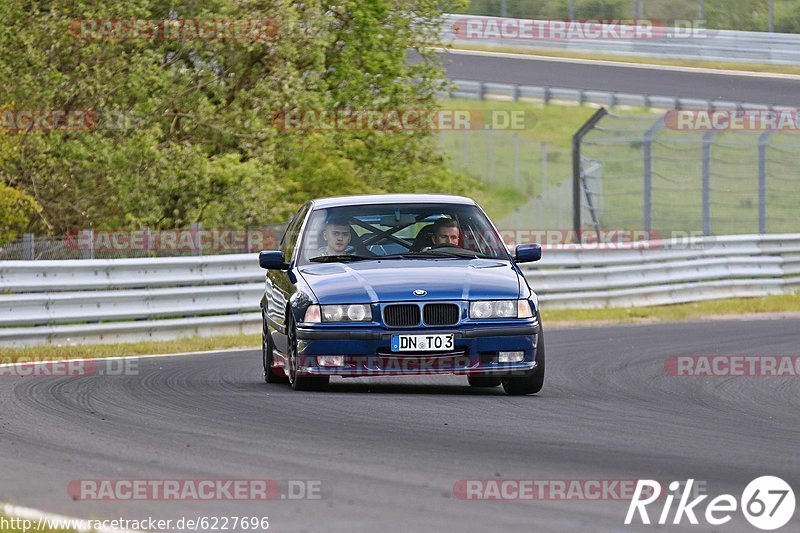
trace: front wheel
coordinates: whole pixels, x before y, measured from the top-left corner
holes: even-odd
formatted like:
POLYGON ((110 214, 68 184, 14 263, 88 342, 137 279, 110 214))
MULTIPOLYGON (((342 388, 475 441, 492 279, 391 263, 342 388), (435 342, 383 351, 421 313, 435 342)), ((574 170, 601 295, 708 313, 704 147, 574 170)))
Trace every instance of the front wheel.
POLYGON ((543 336, 540 331, 539 343, 537 349, 536 359, 538 366, 536 371, 532 375, 521 377, 505 377, 501 379, 503 388, 508 395, 527 395, 539 393, 543 387, 545 372, 545 349, 543 336))
POLYGON ((500 385, 502 380, 498 377, 494 377, 468 376, 468 382, 471 387, 480 388, 487 388, 496 387, 500 385))
POLYGON ((279 374, 272 366, 274 357, 274 349, 267 323, 265 312, 262 309, 262 364, 264 371, 264 378, 266 383, 280 383, 284 384, 289 382, 287 377, 283 374, 279 374))
POLYGON ((289 365, 288 376, 289 382, 293 390, 300 390, 313 391, 324 390, 329 385, 329 376, 302 376, 297 373, 299 357, 298 356, 296 331, 293 319, 291 317, 287 320, 288 336, 288 346, 289 356, 288 367, 289 365))

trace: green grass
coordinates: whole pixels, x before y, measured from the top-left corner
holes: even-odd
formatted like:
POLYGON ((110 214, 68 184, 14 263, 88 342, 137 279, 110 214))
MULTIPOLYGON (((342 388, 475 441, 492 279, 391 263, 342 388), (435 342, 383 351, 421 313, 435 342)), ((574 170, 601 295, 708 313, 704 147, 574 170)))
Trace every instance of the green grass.
POLYGON ((22 348, 0 348, 0 363, 14 362, 20 358, 50 359, 72 358, 94 358, 137 355, 190 352, 227 349, 234 348, 259 348, 261 343, 260 334, 254 335, 243 335, 183 338, 166 341, 158 341, 112 344, 89 344, 69 346, 46 345, 22 348))
POLYGON ((648 56, 631 56, 623 54, 605 53, 594 53, 545 49, 535 49, 510 46, 481 45, 477 44, 459 44, 456 49, 499 52, 513 53, 551 57, 611 61, 638 64, 648 64, 670 66, 698 68, 704 68, 750 72, 800 75, 800 67, 789 65, 776 65, 728 61, 677 59, 648 56))
MULTIPOLYGON (((538 221, 547 228, 565 227, 571 214, 571 137, 596 110, 589 106, 546 105, 522 102, 453 99, 442 102, 445 108, 496 111, 524 110, 535 117, 533 125, 522 131, 457 131, 439 133, 440 145, 451 168, 479 179, 484 184, 473 194, 496 222, 560 183, 567 193, 538 203, 549 210, 559 204, 559 217, 554 216, 552 210, 538 221), (547 146, 545 158, 542 149, 543 142, 547 146)), ((643 184, 644 166, 643 141, 646 130, 655 123, 659 115, 650 110, 639 109, 615 110, 584 140, 583 157, 602 162, 602 191, 597 204, 601 228, 643 228, 643 184)), ((661 129, 653 145, 653 224, 655 230, 667 235, 674 231, 698 231, 702 229, 702 146, 704 132, 690 132, 661 129)), ((758 132, 720 132, 714 137, 711 149, 711 232, 717 235, 758 233, 758 132)), ((783 132, 772 136, 768 144, 767 187, 767 233, 798 232, 796 206, 800 201, 800 191, 795 175, 800 162, 797 133, 783 132)), ((514 227, 533 227, 536 221, 530 213, 524 213, 514 227)))
MULTIPOLYGON (((593 132, 588 137, 583 156, 603 162, 603 194, 601 198, 601 226, 608 228, 641 228, 643 223, 643 145, 640 139, 653 120, 623 120, 612 117, 600 123, 604 131, 593 132)), ((678 230, 702 230, 702 179, 703 159, 702 152, 703 132, 661 130, 653 145, 653 226, 664 234, 678 230)), ((711 233, 717 235, 758 233, 758 132, 723 132, 716 135, 711 146, 710 198, 711 206, 711 233)), ((796 133, 781 133, 771 137, 768 152, 767 205, 767 233, 797 232, 796 206, 800 199, 800 193, 795 176, 800 159, 796 148, 798 140, 796 133)))
MULTIPOLYGON (((548 309, 545 303, 541 312, 543 325, 549 329, 572 326, 591 325, 597 323, 625 324, 641 322, 666 322, 698 320, 710 317, 738 317, 751 315, 800 312, 800 292, 792 294, 757 298, 729 299, 665 306, 628 308, 580 309, 548 309)), ((125 344, 104 344, 73 346, 48 346, 0 349, 0 361, 8 362, 23 358, 49 359, 88 358, 216 350, 236 348, 260 349, 260 335, 240 335, 234 336, 177 339, 172 341, 144 342, 125 344)))
POLYGON ((481 184, 480 189, 475 190, 471 193, 471 197, 483 208, 492 219, 499 218, 502 214, 511 212, 523 205, 527 198, 521 194, 513 187, 488 184, 484 182, 481 184))
MULTIPOLYGON (((451 131, 439 133, 440 146, 452 169, 479 179, 482 183, 481 188, 471 194, 484 208, 492 219, 499 219, 555 185, 571 178, 571 137, 597 109, 587 106, 542 105, 537 103, 490 100, 484 101, 454 98, 442 101, 442 108, 484 112, 511 111, 525 111, 526 128, 519 130, 499 130, 451 131)), ((652 117, 648 110, 629 110, 621 112, 626 115, 652 117)))
POLYGON ((671 322, 692 320, 713 317, 734 317, 763 314, 800 312, 800 292, 787 295, 778 295, 756 298, 724 299, 666 306, 592 309, 546 309, 546 303, 541 313, 545 327, 552 327, 561 324, 577 324, 595 322, 625 323, 648 322, 671 322))

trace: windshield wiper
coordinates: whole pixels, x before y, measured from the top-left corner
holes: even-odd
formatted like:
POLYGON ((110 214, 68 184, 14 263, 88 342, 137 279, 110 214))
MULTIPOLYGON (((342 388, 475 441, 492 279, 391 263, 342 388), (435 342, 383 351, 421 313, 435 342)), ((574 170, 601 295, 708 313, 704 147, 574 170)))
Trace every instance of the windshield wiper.
POLYGON ((405 252, 387 255, 379 258, 380 259, 422 258, 467 258, 471 259, 478 258, 485 258, 496 259, 493 257, 468 250, 456 248, 444 248, 435 250, 412 252, 405 252))
POLYGON ((424 252, 420 251, 412 252, 403 252, 391 254, 379 257, 379 259, 393 259, 416 258, 448 258, 455 257, 451 255, 435 252, 424 252))
POLYGON ((308 260, 311 262, 323 263, 338 262, 350 262, 368 260, 379 259, 375 257, 368 257, 350 254, 343 254, 341 255, 326 255, 315 257, 308 260))

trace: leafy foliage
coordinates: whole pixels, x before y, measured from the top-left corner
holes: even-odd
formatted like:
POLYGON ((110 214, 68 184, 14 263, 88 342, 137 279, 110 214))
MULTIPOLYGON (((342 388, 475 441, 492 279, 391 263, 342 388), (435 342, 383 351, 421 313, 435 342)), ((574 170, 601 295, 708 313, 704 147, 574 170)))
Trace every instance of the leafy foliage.
POLYGON ((184 227, 192 222, 231 227, 265 224, 283 219, 309 197, 339 194, 406 191, 463 192, 471 183, 446 169, 430 132, 322 131, 282 131, 273 123, 275 114, 289 109, 432 109, 444 84, 442 69, 427 46, 438 39, 441 11, 459 7, 437 0, 308 1, 274 0, 113 0, 98 2, 63 0, 0 3, 0 77, 6 80, 4 110, 92 110, 100 120, 89 129, 0 130, 0 182, 25 192, 41 206, 41 215, 29 217, 27 227, 37 232, 62 233, 75 228, 184 227), (97 39, 74 31, 77 19, 251 19, 271 17, 279 27, 278 37, 265 40, 97 39), (406 61, 410 49, 420 60, 406 61))
POLYGON ((31 196, 24 192, 7 186, 0 183, 0 244, 16 239, 28 224, 29 220, 40 212, 41 208, 31 196))

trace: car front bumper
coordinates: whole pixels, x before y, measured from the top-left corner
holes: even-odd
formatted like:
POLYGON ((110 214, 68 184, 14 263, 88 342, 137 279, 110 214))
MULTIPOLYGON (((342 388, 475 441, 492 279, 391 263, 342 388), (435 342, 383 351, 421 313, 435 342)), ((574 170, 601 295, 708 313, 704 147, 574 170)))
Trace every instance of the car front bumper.
POLYGON ((540 330, 537 322, 531 322, 524 325, 458 328, 425 328, 421 330, 357 330, 297 328, 299 374, 352 377, 375 376, 443 374, 456 374, 480 376, 526 376, 537 371, 536 352, 540 330), (454 333, 454 350, 445 353, 427 352, 391 352, 391 337, 396 334, 431 334, 436 333, 454 333), (319 366, 316 357, 322 355, 343 355, 346 361, 343 366, 319 366), (515 351, 524 353, 522 361, 511 363, 498 363, 498 354, 502 351, 515 351))

